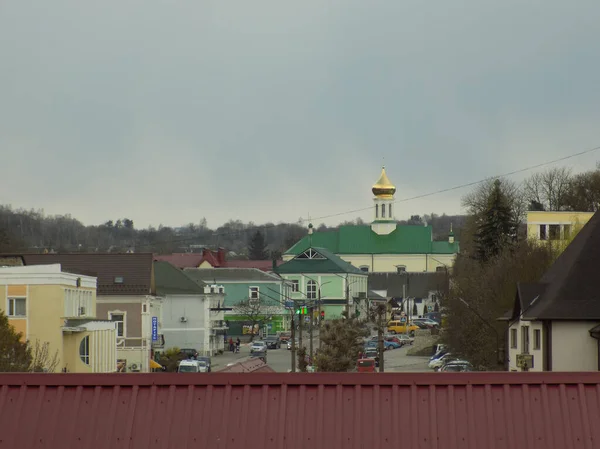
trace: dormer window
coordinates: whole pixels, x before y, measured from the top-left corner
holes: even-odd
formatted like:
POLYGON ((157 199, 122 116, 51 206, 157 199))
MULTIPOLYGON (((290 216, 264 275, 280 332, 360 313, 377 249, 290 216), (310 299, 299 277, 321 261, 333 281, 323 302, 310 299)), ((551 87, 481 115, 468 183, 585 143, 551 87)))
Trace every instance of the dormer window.
POLYGON ((406 271, 406 266, 402 265, 400 265, 396 267, 397 271, 397 273, 405 273, 406 271))
POLYGON ((220 294, 224 294, 224 287, 220 286, 218 289, 220 294))
POLYGON ((124 277, 120 276, 116 276, 114 279, 114 283, 117 284, 123 284, 124 282, 124 277))

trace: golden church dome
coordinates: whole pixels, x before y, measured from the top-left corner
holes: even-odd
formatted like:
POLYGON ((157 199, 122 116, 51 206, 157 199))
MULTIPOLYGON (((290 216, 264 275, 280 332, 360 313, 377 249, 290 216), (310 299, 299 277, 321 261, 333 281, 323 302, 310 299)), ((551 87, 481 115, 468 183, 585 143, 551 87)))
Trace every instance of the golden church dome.
POLYGON ((385 167, 382 167, 382 170, 380 178, 372 188, 372 191, 375 196, 379 198, 389 199, 392 198, 396 191, 396 188, 391 182, 387 176, 385 171, 385 167))

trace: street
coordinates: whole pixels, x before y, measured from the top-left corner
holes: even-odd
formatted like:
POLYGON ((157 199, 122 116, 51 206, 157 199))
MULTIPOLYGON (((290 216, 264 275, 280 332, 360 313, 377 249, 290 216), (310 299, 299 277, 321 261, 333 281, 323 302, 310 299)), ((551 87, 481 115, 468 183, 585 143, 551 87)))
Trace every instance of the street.
MULTIPOLYGON (((431 371, 427 366, 430 357, 408 356, 405 354, 411 346, 406 346, 401 348, 392 350, 385 351, 384 359, 385 363, 385 372, 429 372, 431 371)), ((282 349, 272 349, 267 352, 267 362, 270 367, 278 372, 288 372, 291 368, 291 351, 287 349, 287 345, 282 345, 282 349)), ((228 364, 240 359, 250 356, 249 345, 242 345, 238 354, 227 352, 222 355, 213 357, 213 366, 215 372, 223 368, 228 364)), ((318 343, 314 342, 314 348, 318 348, 318 343)))

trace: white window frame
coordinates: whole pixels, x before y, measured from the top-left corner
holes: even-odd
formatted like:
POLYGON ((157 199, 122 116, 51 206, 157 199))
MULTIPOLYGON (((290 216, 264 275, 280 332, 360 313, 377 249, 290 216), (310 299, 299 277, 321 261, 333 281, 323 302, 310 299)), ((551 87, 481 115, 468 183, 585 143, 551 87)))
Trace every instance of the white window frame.
POLYGON ((397 265, 396 267, 397 273, 405 273, 407 272, 407 268, 406 265, 397 265))
POLYGON ((258 286, 250 286, 249 289, 248 298, 251 300, 260 300, 260 287, 258 286))
POLYGON ((518 347, 518 329, 514 327, 510 329, 510 348, 513 349, 517 349, 518 347))
POLYGON ((317 283, 313 280, 309 280, 306 285, 306 295, 307 299, 315 299, 317 298, 317 294, 318 288, 317 283))
POLYGON ((7 316, 10 317, 19 318, 23 318, 27 317, 27 298, 22 296, 12 296, 8 298, 7 299, 7 316), (16 301, 18 301, 19 300, 23 300, 25 304, 25 313, 23 314, 16 314, 16 301), (12 304, 12 314, 11 311, 11 302, 12 304))
POLYGON ((541 329, 533 329, 533 342, 532 347, 533 345, 533 350, 540 350, 542 345, 542 334, 541 329))
POLYGON ((115 323, 119 323, 121 321, 116 321, 112 319, 113 314, 114 315, 123 315, 123 335, 119 335, 118 332, 118 324, 116 327, 117 334, 117 338, 127 338, 127 312, 119 310, 112 310, 108 312, 108 319, 113 322, 115 323))
POLYGON ((291 280, 291 291, 295 293, 299 292, 299 287, 300 281, 298 280, 291 280))
POLYGON ((84 364, 89 365, 90 365, 90 336, 88 335, 83 338, 80 343, 79 348, 79 355, 80 359, 84 364), (83 346, 85 350, 82 354, 82 346, 83 346), (83 343, 86 342, 85 344, 83 343))
POLYGON ((363 272, 367 273, 369 272, 369 268, 371 268, 367 265, 363 265, 358 268, 363 272))

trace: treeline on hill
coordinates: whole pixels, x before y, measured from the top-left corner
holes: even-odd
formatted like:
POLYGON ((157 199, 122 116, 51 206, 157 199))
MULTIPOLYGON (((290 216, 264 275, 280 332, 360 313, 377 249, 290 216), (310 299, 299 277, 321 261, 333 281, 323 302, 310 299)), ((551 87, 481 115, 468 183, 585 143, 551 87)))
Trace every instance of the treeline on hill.
POLYGON ((597 211, 600 204, 600 169, 574 175, 569 170, 562 168, 555 168, 532 176, 520 185, 505 179, 491 181, 481 184, 463 198, 463 204, 468 214, 462 234, 461 251, 456 260, 451 275, 450 289, 443 297, 442 302, 446 325, 442 337, 453 353, 463 356, 476 366, 485 369, 497 369, 503 365, 506 359, 505 335, 507 322, 497 320, 513 307, 518 282, 537 282, 582 227, 576 225, 568 240, 541 245, 528 241, 525 233, 519 231, 519 224, 523 221, 526 210, 547 210, 597 211))
MULTIPOLYGON (((260 225, 251 222, 245 223, 239 220, 231 220, 216 229, 209 229, 204 218, 197 224, 192 223, 179 227, 160 226, 143 229, 136 229, 132 220, 127 218, 108 221, 100 225, 86 226, 70 215, 56 216, 47 216, 42 211, 14 209, 9 206, 0 206, 0 252, 4 253, 14 251, 41 252, 45 250, 59 252, 123 252, 127 251, 164 253, 197 251, 202 247, 222 247, 231 252, 229 257, 247 258, 249 243, 257 230, 262 232, 269 257, 277 257, 307 233, 307 223, 267 223, 260 225)), ((464 217, 431 214, 422 216, 412 216, 410 220, 400 221, 401 224, 429 224, 433 226, 434 238, 446 240, 451 222, 456 235, 459 239, 464 217)), ((356 225, 365 224, 360 218, 353 221, 346 221, 340 225, 356 225)), ((316 232, 324 232, 334 228, 322 224, 316 227, 316 232)))

